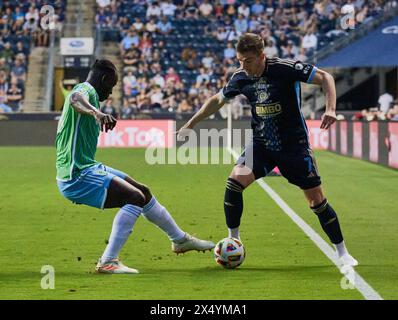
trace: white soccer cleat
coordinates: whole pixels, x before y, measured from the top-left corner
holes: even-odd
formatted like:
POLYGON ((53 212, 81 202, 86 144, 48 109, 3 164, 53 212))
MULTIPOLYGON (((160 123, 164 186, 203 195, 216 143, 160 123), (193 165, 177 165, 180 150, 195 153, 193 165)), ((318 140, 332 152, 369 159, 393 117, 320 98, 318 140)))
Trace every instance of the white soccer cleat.
POLYGON ((349 254, 347 253, 345 254, 343 254, 340 258, 339 256, 339 260, 343 266, 348 266, 353 267, 358 265, 358 261, 349 254))
POLYGON ((97 264, 97 265, 95 269, 97 273, 118 274, 137 274, 140 272, 137 270, 126 266, 118 259, 113 259, 102 263, 100 258, 97 264))
POLYGON ((198 239, 196 238, 187 233, 185 235, 185 239, 184 241, 180 243, 172 242, 172 251, 177 254, 186 252, 192 250, 201 251, 212 250, 215 246, 214 242, 198 239))

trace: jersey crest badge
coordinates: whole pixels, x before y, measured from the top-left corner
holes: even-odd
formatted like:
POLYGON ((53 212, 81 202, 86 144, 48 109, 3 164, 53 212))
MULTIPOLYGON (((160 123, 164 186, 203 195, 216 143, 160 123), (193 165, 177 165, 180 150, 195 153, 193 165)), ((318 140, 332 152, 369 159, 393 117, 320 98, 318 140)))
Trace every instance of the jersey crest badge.
POLYGON ((298 62, 298 64, 297 62, 294 66, 295 69, 300 71, 303 70, 304 66, 303 64, 298 62))

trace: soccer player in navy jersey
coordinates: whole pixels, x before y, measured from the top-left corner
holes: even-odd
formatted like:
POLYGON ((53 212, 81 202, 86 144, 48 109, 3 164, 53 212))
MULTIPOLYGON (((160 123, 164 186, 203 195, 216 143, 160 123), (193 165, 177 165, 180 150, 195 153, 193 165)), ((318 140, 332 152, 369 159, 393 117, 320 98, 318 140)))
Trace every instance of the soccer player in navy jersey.
POLYGON ((243 202, 242 191, 256 180, 265 176, 277 166, 284 177, 291 183, 302 189, 311 209, 318 217, 324 231, 334 245, 341 263, 348 266, 355 266, 359 263, 348 253, 336 213, 328 202, 321 187, 321 181, 313 153, 310 147, 308 136, 308 130, 301 111, 301 99, 300 82, 304 82, 322 86, 326 99, 326 110, 322 118, 321 129, 327 129, 336 121, 336 95, 334 79, 330 74, 311 65, 303 62, 277 58, 267 59, 264 53, 264 41, 258 34, 246 33, 239 38, 237 45, 237 55, 240 65, 220 92, 208 99, 200 110, 177 132, 180 138, 184 137, 197 123, 215 113, 229 100, 240 94, 245 95, 251 104, 253 138, 251 144, 247 146, 232 171, 227 181, 224 202, 224 209, 229 233, 229 237, 240 238, 239 231, 240 222, 243 210, 243 202))

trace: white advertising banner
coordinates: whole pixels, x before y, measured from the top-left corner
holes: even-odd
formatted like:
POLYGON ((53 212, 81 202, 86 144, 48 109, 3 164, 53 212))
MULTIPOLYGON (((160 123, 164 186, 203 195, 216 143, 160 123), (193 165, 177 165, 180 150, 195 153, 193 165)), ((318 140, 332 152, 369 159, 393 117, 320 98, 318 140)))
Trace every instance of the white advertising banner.
POLYGON ((89 37, 85 37, 87 38, 61 38, 61 55, 66 56, 77 56, 81 55, 85 56, 92 55, 94 52, 94 39, 89 37))

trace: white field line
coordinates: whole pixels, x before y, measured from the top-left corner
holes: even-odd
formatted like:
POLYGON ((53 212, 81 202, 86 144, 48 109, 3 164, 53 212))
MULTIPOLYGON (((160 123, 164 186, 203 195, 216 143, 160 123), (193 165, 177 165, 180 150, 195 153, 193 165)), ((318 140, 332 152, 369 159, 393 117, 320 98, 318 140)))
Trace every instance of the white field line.
MULTIPOLYGON (((333 248, 316 232, 288 206, 280 196, 262 179, 258 179, 257 182, 260 186, 275 202, 293 221, 316 245, 336 266, 340 272, 344 272, 344 276, 349 280, 349 284, 357 289, 363 296, 367 300, 384 300, 353 268, 348 269, 341 269, 341 264, 339 261, 333 248)), ((232 149, 228 148, 228 150, 232 155, 236 159, 240 156, 232 149)))

